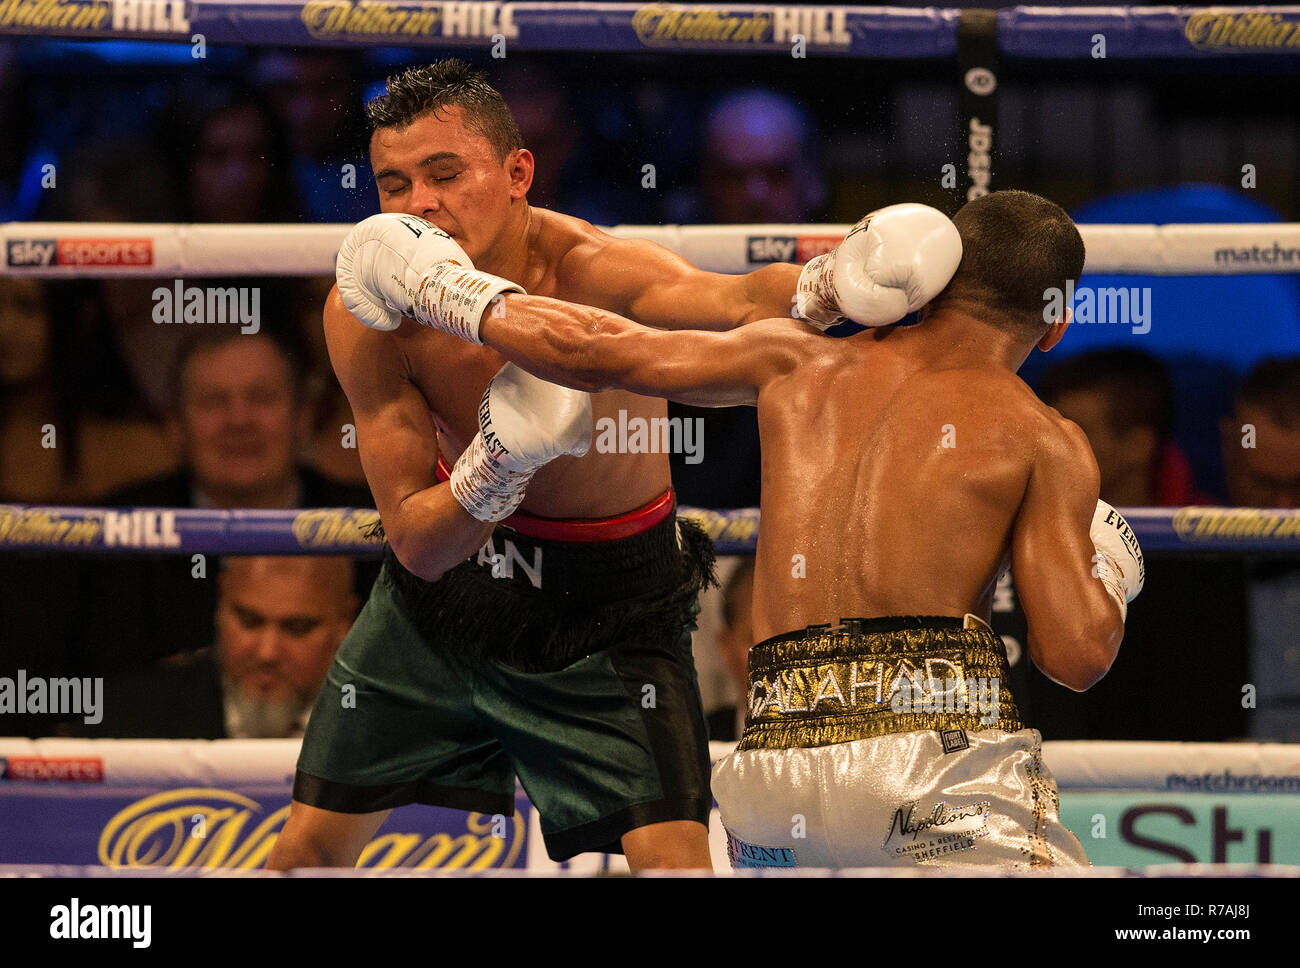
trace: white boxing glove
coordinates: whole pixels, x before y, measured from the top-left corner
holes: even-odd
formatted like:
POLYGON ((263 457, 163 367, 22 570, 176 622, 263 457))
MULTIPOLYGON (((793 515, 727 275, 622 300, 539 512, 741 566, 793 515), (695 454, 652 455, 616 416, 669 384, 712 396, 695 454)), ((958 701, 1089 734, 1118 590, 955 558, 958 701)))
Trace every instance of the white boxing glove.
POLYGON ((800 317, 823 330, 847 318, 866 327, 889 325, 924 306, 946 286, 960 263, 962 252, 961 236, 951 220, 933 207, 912 203, 904 203, 881 208, 860 220, 835 250, 810 261, 802 270, 797 287, 796 306, 800 317))
POLYGON ((539 468, 562 455, 585 456, 591 444, 593 423, 590 394, 545 382, 508 362, 490 382, 481 400, 479 411, 480 431, 455 464, 450 479, 454 497, 472 516, 482 521, 499 521, 513 513, 522 501, 527 484, 539 468))
POLYGON ((1119 606, 1123 622, 1127 617, 1127 604, 1137 597, 1144 585, 1145 571, 1143 555, 1135 534, 1120 513, 1104 501, 1098 500, 1090 530, 1096 553, 1093 557, 1093 576, 1101 580, 1109 593, 1119 606))
POLYGON ((506 291, 524 292, 521 287, 486 273, 478 272, 460 246, 445 233, 418 217, 395 213, 374 215, 355 225, 341 245, 336 262, 336 278, 340 295, 348 310, 368 327, 386 331, 397 329, 403 316, 479 344, 477 329, 482 315, 495 296, 506 291))

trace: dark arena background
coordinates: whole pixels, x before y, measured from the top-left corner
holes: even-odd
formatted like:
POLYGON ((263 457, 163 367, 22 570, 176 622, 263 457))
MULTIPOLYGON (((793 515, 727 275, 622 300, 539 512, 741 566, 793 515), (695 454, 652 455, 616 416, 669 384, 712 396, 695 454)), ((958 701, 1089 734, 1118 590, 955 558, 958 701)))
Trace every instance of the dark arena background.
MULTIPOLYGON (((483 71, 511 108, 537 167, 528 202, 668 247, 707 271, 738 273, 828 253, 866 212, 904 201, 955 213, 966 201, 1003 188, 1040 193, 1070 212, 1087 244, 1085 275, 1064 297, 1075 318, 1063 345, 1020 369, 1030 388, 1085 430, 1101 469, 1101 498, 1122 510, 1146 552, 1146 588, 1130 608, 1123 647, 1108 676, 1083 694, 1056 685, 1033 667, 1012 569, 996 586, 992 625, 1005 642, 1015 694, 1059 789, 1061 820, 1126 901, 1088 929, 1118 944, 1116 929, 1232 930, 1266 926, 1239 911, 1246 886, 1300 876, 1300 112, 1300 7, 920 7, 205 0, 0 0, 0 710, 0 876, 83 884, 140 882, 160 896, 158 877, 284 881, 262 868, 286 819, 305 712, 352 617, 377 574, 384 539, 357 453, 354 419, 327 357, 320 317, 339 246, 353 224, 379 211, 364 105, 405 68, 455 55, 483 71), (317 602, 327 588, 337 609, 287 627, 286 658, 235 659, 260 620, 251 605, 230 606, 240 558, 248 600, 317 602), (1152 906, 1183 904, 1178 916, 1135 917, 1126 900, 1138 882, 1152 906), (248 468, 265 486, 255 507, 241 503, 233 477, 248 468), (245 677, 276 703, 241 704, 245 677)), ((759 441, 753 408, 706 410, 670 404, 669 416, 703 436, 669 455, 679 508, 715 538, 722 586, 703 596, 693 648, 714 759, 732 751, 747 701, 728 661, 728 642, 748 631, 746 569, 759 537, 759 441)), ((623 856, 589 853, 557 864, 543 847, 538 815, 520 786, 512 816, 416 805, 397 808, 362 854, 354 876, 556 877, 628 874, 623 856)), ((709 829, 715 875, 783 887, 781 870, 733 868, 716 806, 709 829)), ((817 872, 859 878, 959 876, 920 866, 817 872)), ((705 911, 726 897, 727 884, 691 881, 705 911)), ((501 566, 524 573, 530 562, 505 549, 501 566)), ((1054 877, 1048 893, 1093 894, 1054 877)))

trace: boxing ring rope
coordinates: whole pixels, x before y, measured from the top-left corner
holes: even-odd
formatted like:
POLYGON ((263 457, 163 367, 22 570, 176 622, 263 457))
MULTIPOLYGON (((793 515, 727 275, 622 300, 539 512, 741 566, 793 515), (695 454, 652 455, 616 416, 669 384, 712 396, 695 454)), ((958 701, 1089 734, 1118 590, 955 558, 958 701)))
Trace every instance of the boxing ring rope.
MULTIPOLYGON (((271 555, 347 554, 359 557, 379 557, 384 544, 377 536, 378 512, 372 509, 328 508, 277 510, 222 510, 149 507, 117 508, 40 505, 0 505, 0 551, 15 550, 84 553, 271 555)), ((1300 510, 1191 506, 1180 508, 1121 508, 1146 552, 1300 553, 1300 510)), ((754 554, 759 530, 758 508, 719 510, 679 507, 678 515, 696 520, 713 538, 718 554, 754 554)))
MULTIPOLYGON (((352 225, 114 223, 12 222, 0 225, 0 239, 7 257, 0 274, 53 278, 187 275, 194 277, 233 275, 332 276, 337 249, 352 225)), ((1078 226, 1087 250, 1086 273, 1124 275, 1216 275, 1300 273, 1300 223, 1249 223, 1237 224, 1116 225, 1086 224, 1078 226)), ((755 224, 747 225, 626 225, 607 228, 614 237, 646 239, 672 250, 703 269, 738 274, 769 262, 804 262, 834 247, 852 226, 845 224, 755 224)))
POLYGON ((956 8, 831 5, 524 2, 443 3, 436 0, 399 0, 374 6, 343 0, 206 0, 201 4, 90 4, 83 1, 50 11, 37 4, 6 4, 0 11, 0 34, 88 40, 138 39, 193 44, 200 34, 206 44, 349 47, 392 46, 595 52, 740 53, 788 54, 797 37, 816 55, 858 58, 940 58, 956 54, 971 23, 996 41, 998 51, 1009 56, 1058 60, 1096 58, 1096 33, 1105 33, 1108 56, 1118 58, 1228 59, 1247 54, 1293 55, 1300 51, 1299 6, 1254 7, 1134 6, 1071 7, 1017 6, 990 12, 956 8))

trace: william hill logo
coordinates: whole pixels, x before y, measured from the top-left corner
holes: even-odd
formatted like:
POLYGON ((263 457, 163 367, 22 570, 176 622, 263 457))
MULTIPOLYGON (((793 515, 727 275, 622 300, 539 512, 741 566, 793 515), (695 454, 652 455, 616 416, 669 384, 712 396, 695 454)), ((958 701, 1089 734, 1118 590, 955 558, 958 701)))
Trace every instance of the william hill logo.
POLYGON ((1179 509, 1173 515, 1172 526, 1180 540, 1192 542, 1200 540, 1246 540, 1275 539, 1279 541, 1291 541, 1300 536, 1300 512, 1263 510, 1247 508, 1223 508, 1191 506, 1179 509))
POLYGON ((295 515, 290 529, 296 541, 303 547, 359 547, 369 545, 382 540, 382 536, 375 530, 379 522, 378 511, 359 509, 349 511, 329 508, 304 510, 295 515))
POLYGON ((513 20, 513 4, 493 2, 451 2, 438 4, 416 3, 378 3, 349 0, 309 0, 302 6, 301 21, 313 37, 355 36, 438 37, 492 40, 499 35, 505 41, 519 38, 519 29, 513 20))
POLYGON ((1184 34, 1193 47, 1200 49, 1219 50, 1236 48, 1270 51, 1294 50, 1300 48, 1300 22, 1285 19, 1283 14, 1264 12, 1249 12, 1220 8, 1209 8, 1190 15, 1185 23, 1184 34))
POLYGON ((840 6, 771 6, 734 15, 729 9, 710 6, 690 6, 674 3, 645 5, 633 15, 632 26, 643 45, 775 46, 789 46, 799 38, 812 47, 848 49, 852 42, 852 35, 848 28, 848 12, 840 6))
MULTIPOLYGON (((186 788, 157 793, 134 802, 109 819, 98 840, 99 863, 116 868, 221 868, 246 870, 262 868, 288 815, 289 805, 265 816, 261 803, 233 791, 211 788, 186 788)), ((357 867, 380 869, 394 868, 479 870, 513 867, 524 845, 524 822, 517 812, 510 817, 467 814, 464 833, 393 832, 376 837, 363 849, 357 867)))

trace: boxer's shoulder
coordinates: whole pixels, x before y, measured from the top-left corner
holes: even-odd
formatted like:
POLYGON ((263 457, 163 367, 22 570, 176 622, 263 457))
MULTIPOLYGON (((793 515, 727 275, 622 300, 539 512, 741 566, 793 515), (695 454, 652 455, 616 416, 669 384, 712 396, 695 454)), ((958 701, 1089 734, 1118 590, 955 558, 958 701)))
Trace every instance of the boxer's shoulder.
POLYGON ((549 210, 533 208, 529 244, 530 260, 526 278, 520 281, 530 294, 598 305, 591 298, 600 288, 593 276, 599 267, 598 262, 608 246, 619 241, 582 219, 549 210))
POLYGON ((616 239, 583 219, 550 210, 533 208, 531 249, 540 260, 554 265, 557 269, 562 266, 571 267, 598 252, 616 239))
POLYGON ((326 298, 322 313, 323 330, 329 355, 337 376, 341 381, 354 370, 378 366, 383 367, 384 361, 400 363, 402 357, 389 333, 369 328, 356 319, 344 304, 336 286, 330 292, 326 298))

